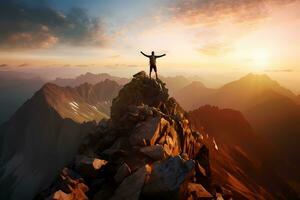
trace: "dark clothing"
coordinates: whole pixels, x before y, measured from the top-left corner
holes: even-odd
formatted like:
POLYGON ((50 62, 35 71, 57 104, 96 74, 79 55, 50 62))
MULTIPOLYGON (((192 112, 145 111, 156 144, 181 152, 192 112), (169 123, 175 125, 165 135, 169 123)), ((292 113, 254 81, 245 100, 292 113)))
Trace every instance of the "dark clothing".
POLYGON ((153 69, 156 73, 157 72, 157 68, 156 65, 151 65, 150 63, 150 73, 153 69))
POLYGON ((153 69, 155 71, 156 79, 157 77, 157 71, 156 62, 156 58, 159 58, 165 56, 166 54, 161 55, 157 56, 154 54, 154 53, 153 51, 151 55, 147 55, 142 52, 140 53, 149 58, 150 72, 149 76, 150 76, 151 79, 151 73, 153 69))

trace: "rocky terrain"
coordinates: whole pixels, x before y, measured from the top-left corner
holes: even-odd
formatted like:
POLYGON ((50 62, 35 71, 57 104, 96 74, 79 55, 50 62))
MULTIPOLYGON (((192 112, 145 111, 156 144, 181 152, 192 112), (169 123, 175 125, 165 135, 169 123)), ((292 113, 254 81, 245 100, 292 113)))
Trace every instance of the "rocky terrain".
POLYGON ((203 132, 205 136, 204 142, 210 150, 210 157, 212 172, 212 179, 229 187, 232 192, 235 199, 297 199, 297 195, 287 180, 283 176, 286 171, 297 171, 294 167, 287 165, 287 155, 282 154, 282 152, 274 147, 269 141, 264 139, 255 133, 249 122, 245 118, 240 111, 229 109, 221 109, 215 106, 210 106, 206 105, 188 113, 188 118, 193 129, 203 132))
POLYGON ((90 131, 94 129, 96 122, 109 116, 112 99, 118 94, 120 87, 116 82, 107 80, 93 85, 86 83, 75 88, 67 87, 61 87, 51 83, 47 83, 26 102, 20 107, 10 120, 0 126, 0 199, 32 199, 36 193, 51 183, 57 172, 71 160, 77 151, 79 146, 90 131))
POLYGON ((169 97, 165 84, 159 80, 150 79, 143 71, 133 76, 132 80, 121 89, 118 96, 113 100, 111 112, 111 119, 101 121, 85 143, 80 146, 78 153, 71 163, 65 167, 49 187, 37 195, 35 199, 95 199, 134 199, 167 199, 171 198, 180 199, 231 199, 231 192, 222 186, 212 182, 211 174, 209 149, 204 145, 202 133, 192 130, 186 117, 186 113, 174 99, 169 97))

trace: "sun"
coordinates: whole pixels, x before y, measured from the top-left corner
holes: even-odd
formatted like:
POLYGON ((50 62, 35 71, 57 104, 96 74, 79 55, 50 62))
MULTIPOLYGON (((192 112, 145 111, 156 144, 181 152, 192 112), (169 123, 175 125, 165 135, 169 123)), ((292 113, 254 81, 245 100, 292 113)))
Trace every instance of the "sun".
POLYGON ((265 70, 268 66, 270 63, 270 55, 268 51, 264 49, 261 49, 253 51, 252 59, 253 61, 253 66, 254 70, 259 71, 265 70))

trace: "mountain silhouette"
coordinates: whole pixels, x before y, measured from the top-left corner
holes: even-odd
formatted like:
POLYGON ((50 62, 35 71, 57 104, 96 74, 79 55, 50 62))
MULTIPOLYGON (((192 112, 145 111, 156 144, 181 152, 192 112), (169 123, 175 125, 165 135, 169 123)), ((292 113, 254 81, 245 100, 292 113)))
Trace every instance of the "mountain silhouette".
POLYGON ((108 117, 112 99, 118 94, 120 87, 117 83, 113 81, 106 80, 94 85, 88 84, 84 84, 75 88, 67 87, 61 87, 51 83, 47 83, 26 102, 20 107, 10 120, 3 124, 0 128, 1 142, 0 146, 2 150, 0 155, 1 161, 0 191, 1 199, 32 199, 36 193, 48 185, 57 174, 58 171, 72 159, 82 141, 96 124, 95 122, 108 117))
POLYGON ((169 93, 168 85, 159 79, 150 79, 145 72, 140 72, 123 86, 115 81, 105 79, 94 84, 88 83, 85 77, 106 77, 89 74, 77 79, 64 83, 78 85, 64 87, 51 83, 47 83, 16 111, 10 120, 0 126, 1 143, 0 164, 0 199, 46 199, 50 198, 63 199, 71 199, 75 196, 80 199, 167 199, 171 198, 180 199, 214 199, 218 198, 231 199, 298 199, 296 192, 299 181, 297 152, 299 108, 294 94, 266 76, 250 74, 219 89, 206 88, 201 82, 188 80, 182 77, 168 77, 173 92, 169 93), (222 109, 212 106, 199 106, 209 104, 240 108, 241 112, 228 108, 222 109), (184 109, 197 107, 198 109, 186 113, 184 109), (169 94, 174 94, 183 107, 169 94))
POLYGON ((73 87, 78 86, 85 83, 94 84, 101 82, 107 79, 110 80, 117 82, 119 85, 123 85, 127 83, 129 80, 130 79, 109 75, 111 74, 104 73, 96 74, 88 72, 87 73, 80 75, 74 78, 57 78, 52 82, 55 84, 61 86, 69 86, 73 87))
MULTIPOLYGON (((230 109, 221 109, 211 106, 204 106, 188 113, 188 118, 194 128, 199 131, 203 131, 207 134, 205 137, 205 142, 211 151, 211 165, 213 173, 213 179, 220 183, 229 185, 230 190, 234 193, 234 197, 238 199, 296 199, 297 195, 288 183, 286 179, 282 178, 277 172, 281 162, 285 162, 286 156, 278 160, 278 155, 280 152, 273 148, 271 144, 256 134, 250 124, 240 112, 230 109)), ((284 169, 293 169, 288 167, 284 169)))
POLYGON ((33 74, 17 72, 4 71, 0 71, 0 82, 1 80, 0 88, 0 92, 1 96, 0 101, 0 124, 9 119, 20 106, 28 99, 39 89, 45 84, 45 80, 42 79, 33 74))
POLYGON ((42 199, 55 197, 60 198, 72 198, 72 196, 83 199, 167 199, 171 197, 177 199, 212 199, 217 197, 226 199, 230 199, 230 192, 220 185, 211 185, 211 170, 209 162, 209 151, 202 141, 201 133, 194 131, 185 116, 185 112, 174 98, 170 98, 166 86, 162 81, 149 78, 144 71, 134 75, 132 80, 121 89, 117 97, 113 100, 111 112, 111 119, 101 122, 94 133, 90 137, 90 142, 83 144, 74 160, 61 171, 61 175, 46 189, 36 197, 42 199), (71 189, 66 191, 66 186, 71 189), (95 165, 96 161, 100 165, 95 165))
POLYGON ((200 106, 207 104, 215 105, 219 106, 223 108, 230 108, 239 110, 243 111, 257 103, 257 96, 262 96, 261 94, 266 91, 271 90, 279 94, 287 97, 293 100, 297 101, 297 96, 287 89, 281 86, 275 81, 266 75, 256 75, 251 73, 239 79, 226 84, 220 88, 216 89, 211 89, 206 87, 201 83, 192 83, 176 93, 175 97, 182 105, 185 109, 190 110, 196 109, 200 106), (193 99, 191 103, 189 99, 193 99))

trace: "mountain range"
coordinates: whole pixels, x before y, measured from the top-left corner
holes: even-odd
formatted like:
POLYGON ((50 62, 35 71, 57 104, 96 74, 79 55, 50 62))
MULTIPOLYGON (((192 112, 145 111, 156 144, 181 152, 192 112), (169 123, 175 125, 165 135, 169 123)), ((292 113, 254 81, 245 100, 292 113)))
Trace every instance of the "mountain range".
POLYGON ((281 176, 285 178, 299 193, 300 191, 299 185, 300 175, 298 171, 293 169, 300 167, 298 151, 300 136, 300 117, 299 100, 298 96, 293 93, 289 90, 283 87, 266 75, 259 75, 250 74, 240 79, 229 83, 218 89, 211 89, 206 87, 201 83, 195 82, 187 86, 177 93, 175 96, 179 103, 187 110, 192 110, 208 104, 222 108, 226 108, 238 110, 243 114, 257 135, 270 144, 274 146, 273 150, 277 150, 276 158, 284 157, 286 160, 281 162, 288 162, 291 170, 286 170, 279 169, 281 176))
POLYGON ((9 119, 18 108, 38 90, 39 90, 46 81, 33 74, 17 72, 2 71, 0 74, 0 91, 1 95, 0 102, 0 124, 9 119))
MULTIPOLYGON (((163 116, 171 122, 167 115, 171 115, 175 119, 181 116, 186 115, 191 126, 202 134, 201 142, 207 146, 210 153, 212 176, 212 180, 231 190, 237 199, 292 199, 299 194, 299 184, 300 176, 298 170, 300 163, 298 153, 300 114, 299 97, 267 76, 250 74, 238 80, 229 83, 218 89, 208 88, 198 80, 191 80, 181 76, 175 77, 162 78, 166 83, 170 95, 175 97, 179 104, 170 100, 162 107, 156 100, 163 93, 154 93, 148 88, 165 84, 158 84, 154 81, 146 82, 140 81, 138 85, 128 79, 115 77, 104 74, 96 75, 89 73, 73 79, 57 79, 53 82, 44 84, 39 90, 16 111, 11 118, 0 126, 0 189, 1 199, 29 199, 47 187, 57 175, 59 171, 73 159, 79 147, 86 142, 86 138, 99 129, 98 121, 105 120, 111 116, 111 106, 115 101, 115 107, 125 113, 126 119, 133 119, 144 120, 144 114, 154 112, 142 111, 142 116, 136 116, 136 108, 131 108, 127 100, 128 98, 138 104, 145 106, 153 106, 151 102, 155 100, 155 107, 161 111, 163 116), (133 88, 131 94, 119 94, 120 89, 128 88, 128 84, 133 88), (118 95, 123 97, 123 101, 127 104, 118 104, 118 95), (141 102, 138 98, 140 94, 145 95, 141 102), (181 106, 190 112, 185 114, 181 106)), ((134 126, 121 117, 112 116, 119 126, 134 126)), ((44 81, 38 78, 34 78, 41 85, 44 81)), ((38 84, 33 84, 28 95, 38 84)), ((185 127, 185 120, 179 122, 185 127)), ((5 91, 9 91, 9 85, 6 86, 5 91)), ((168 92, 164 87, 163 95, 168 92)), ((178 124, 171 124, 177 129, 178 124)), ((115 139, 108 137, 109 141, 115 139)), ((113 127, 112 134, 116 131, 113 127)))
MULTIPOLYGON (((123 85, 129 82, 130 79, 110 75, 106 73, 94 74, 89 72, 78 76, 74 78, 57 78, 54 80, 47 80, 40 77, 35 74, 29 73, 10 71, 0 71, 0 79, 1 83, 0 88, 0 93, 2 94, 0 100, 0 124, 8 120, 19 107, 27 100, 47 82, 52 83, 59 86, 65 87, 67 86, 72 87, 76 87, 81 85, 85 83, 94 84, 107 80, 105 79, 115 81, 119 85, 123 85)), ((200 77, 187 78, 183 76, 178 76, 174 77, 161 77, 162 80, 167 83, 169 90, 171 96, 180 89, 189 84, 194 80, 196 80, 200 77)), ((110 111, 106 109, 106 114, 110 111)))
POLYGON ((188 113, 188 118, 191 123, 192 127, 204 134, 204 141, 210 150, 213 179, 217 182, 227 185, 234 194, 237 199, 293 199, 296 193, 292 190, 288 179, 282 178, 283 174, 281 169, 298 171, 291 166, 285 165, 289 159, 285 156, 280 154, 280 150, 276 149, 269 140, 265 140, 255 133, 249 122, 245 118, 241 112, 230 109, 221 109, 215 106, 206 105, 188 113))
POLYGON ((11 118, 0 127, 1 168, 0 169, 0 194, 1 199, 30 199, 56 176, 57 171, 69 162, 77 151, 79 146, 97 122, 104 118, 108 118, 112 100, 118 93, 121 87, 115 81, 106 80, 93 85, 86 83, 74 88, 68 87, 61 87, 51 83, 47 83, 19 108, 11 118))

